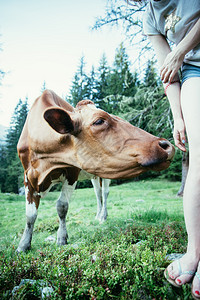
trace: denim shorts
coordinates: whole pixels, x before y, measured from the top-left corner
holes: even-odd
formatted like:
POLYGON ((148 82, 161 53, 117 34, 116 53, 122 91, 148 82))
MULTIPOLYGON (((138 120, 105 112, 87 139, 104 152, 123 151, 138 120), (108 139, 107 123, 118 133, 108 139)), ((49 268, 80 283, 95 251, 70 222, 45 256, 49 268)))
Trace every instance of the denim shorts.
POLYGON ((188 79, 194 77, 200 77, 200 67, 198 66, 191 65, 189 64, 183 63, 181 70, 182 76, 182 84, 188 79))

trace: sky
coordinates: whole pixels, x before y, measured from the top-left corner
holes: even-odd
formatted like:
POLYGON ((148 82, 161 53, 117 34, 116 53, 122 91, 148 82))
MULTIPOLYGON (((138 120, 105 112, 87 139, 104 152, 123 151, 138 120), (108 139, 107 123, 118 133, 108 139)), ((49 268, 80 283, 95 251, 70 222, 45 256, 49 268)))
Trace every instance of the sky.
POLYGON ((91 69, 92 65, 97 66, 104 52, 110 65, 113 62, 116 49, 124 39, 124 35, 119 28, 112 28, 108 26, 96 31, 90 29, 95 23, 96 17, 104 15, 107 0, 76 0, 72 1, 66 0, 0 0, 0 46, 2 51, 0 53, 0 69, 7 73, 5 76, 0 87, 0 125, 9 126, 10 120, 16 105, 20 99, 24 100, 27 96, 30 106, 40 94, 45 80, 47 88, 52 90, 60 96, 64 98, 70 89, 73 78, 80 62, 80 58, 84 55, 87 68, 91 69))

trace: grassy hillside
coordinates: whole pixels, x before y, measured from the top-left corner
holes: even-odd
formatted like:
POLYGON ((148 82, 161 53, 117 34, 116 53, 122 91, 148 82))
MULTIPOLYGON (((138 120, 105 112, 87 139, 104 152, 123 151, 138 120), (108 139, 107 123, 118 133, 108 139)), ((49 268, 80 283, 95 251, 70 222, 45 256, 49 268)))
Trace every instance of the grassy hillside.
POLYGON ((96 201, 93 189, 86 189, 76 190, 71 200, 67 219, 68 245, 61 247, 57 247, 55 242, 45 241, 48 236, 56 237, 56 231, 58 227, 58 220, 55 205, 59 193, 50 193, 46 198, 41 200, 38 217, 36 222, 32 244, 32 249, 28 252, 19 255, 15 252, 25 225, 25 199, 21 196, 0 194, 0 298, 11 299, 11 292, 14 286, 19 285, 22 279, 32 279, 37 280, 31 285, 25 282, 15 293, 14 299, 41 299, 40 280, 54 289, 50 299, 190 299, 190 289, 189 284, 177 291, 164 280, 163 273, 169 262, 166 258, 167 253, 184 253, 186 249, 186 235, 183 217, 182 199, 175 197, 181 183, 154 180, 156 181, 133 182, 111 187, 108 202, 108 221, 102 224, 95 220, 96 208, 96 201))

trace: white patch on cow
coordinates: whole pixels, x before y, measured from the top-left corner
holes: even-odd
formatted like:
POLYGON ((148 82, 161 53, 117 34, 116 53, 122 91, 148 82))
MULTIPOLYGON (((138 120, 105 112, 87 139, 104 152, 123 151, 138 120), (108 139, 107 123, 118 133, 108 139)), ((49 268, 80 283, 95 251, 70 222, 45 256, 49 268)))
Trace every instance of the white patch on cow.
POLYGON ((28 181, 26 173, 25 176, 24 180, 27 185, 28 183, 28 181))
POLYGON ((65 180, 65 182, 63 184, 60 197, 60 201, 63 202, 69 202, 69 201, 71 198, 73 192, 76 186, 77 182, 76 180, 75 183, 73 185, 69 185, 68 180, 65 180))
MULTIPOLYGON (((28 220, 32 223, 33 222, 29 220, 31 220, 34 216, 34 219, 36 215, 37 217, 37 211, 36 206, 34 202, 32 203, 30 203, 28 199, 30 198, 29 195, 29 189, 27 184, 25 187, 26 206, 26 216, 28 220)), ((29 183, 28 182, 26 175, 25 176, 25 183, 29 183)))
POLYGON ((37 211, 36 206, 34 202, 32 203, 28 203, 30 202, 26 201, 26 215, 27 219, 31 224, 32 222, 32 218, 34 218, 34 220, 37 215, 37 211))
POLYGON ((97 200, 97 211, 96 220, 97 218, 100 222, 104 222, 107 218, 107 200, 109 192, 110 179, 102 179, 102 187, 100 184, 100 179, 101 178, 97 177, 93 179, 91 179, 94 189, 97 200))
POLYGON ((38 193, 34 192, 37 193, 35 194, 41 197, 42 198, 44 198, 53 186, 61 182, 64 183, 66 179, 64 175, 62 173, 61 175, 58 179, 52 180, 50 185, 46 191, 38 193))
POLYGON ((83 181, 87 179, 89 180, 97 178, 98 177, 94 175, 89 173, 84 170, 81 170, 79 174, 78 180, 81 181, 83 181))
MULTIPOLYGON (((29 192, 28 185, 25 187, 26 203, 26 224, 24 232, 17 249, 18 252, 25 251, 31 247, 31 242, 34 224, 37 217, 37 210, 36 206, 34 202, 31 203, 29 198, 30 198, 29 192)), ((27 180, 27 178, 24 179, 27 180)))
POLYGON ((102 208, 102 189, 100 185, 99 177, 91 179, 94 189, 95 195, 96 195, 97 203, 97 212, 96 219, 99 219, 100 217, 101 212, 102 208))
POLYGON ((25 186, 25 194, 26 200, 28 198, 29 188, 28 190, 28 186, 29 185, 25 186))
POLYGON ((24 178, 25 186, 25 195, 26 201, 28 199, 28 195, 29 191, 28 186, 28 180, 26 174, 25 175, 25 180, 24 178))
POLYGON ((107 200, 109 193, 109 187, 111 180, 109 179, 102 179, 102 192, 103 204, 102 208, 101 217, 100 221, 102 222, 106 220, 107 218, 107 200))
POLYGON ((98 108, 93 104, 89 103, 88 105, 87 103, 87 107, 88 107, 93 110, 98 110, 98 108))

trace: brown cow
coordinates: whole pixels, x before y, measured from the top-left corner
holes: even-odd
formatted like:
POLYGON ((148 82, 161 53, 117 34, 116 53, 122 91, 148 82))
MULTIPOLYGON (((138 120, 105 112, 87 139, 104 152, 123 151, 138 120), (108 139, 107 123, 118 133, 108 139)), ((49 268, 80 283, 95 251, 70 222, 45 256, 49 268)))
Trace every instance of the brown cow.
POLYGON ((58 182, 62 182, 62 191, 60 197, 57 202, 57 210, 60 222, 57 237, 57 242, 60 246, 66 244, 67 238, 67 234, 65 221, 68 208, 68 202, 73 191, 81 169, 100 177, 109 179, 124 178, 131 178, 149 170, 159 171, 167 168, 174 155, 174 148, 167 140, 158 138, 144 131, 117 117, 111 115, 100 109, 96 108, 93 102, 86 100, 79 102, 75 109, 51 91, 45 91, 42 96, 36 99, 29 113, 17 146, 20 159, 24 168, 25 174, 26 204, 26 214, 27 220, 25 229, 17 251, 24 251, 30 248, 34 223, 36 219, 40 198, 50 189, 52 185, 58 182))

